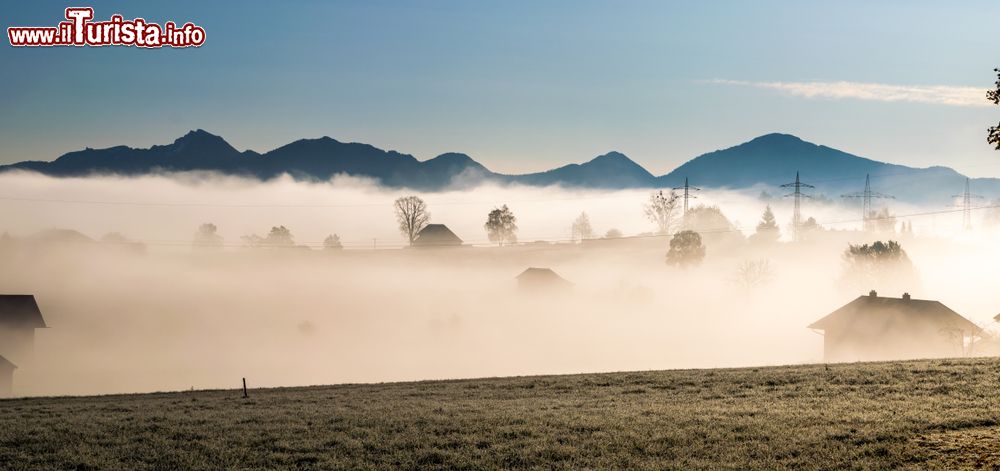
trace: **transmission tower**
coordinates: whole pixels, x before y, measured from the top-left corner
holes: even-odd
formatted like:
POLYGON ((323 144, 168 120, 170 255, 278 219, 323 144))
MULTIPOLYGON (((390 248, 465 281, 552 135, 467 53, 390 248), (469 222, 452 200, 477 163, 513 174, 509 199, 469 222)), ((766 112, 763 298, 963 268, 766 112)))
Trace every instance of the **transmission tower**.
POLYGON ((963 226, 963 230, 972 230, 972 199, 982 199, 983 197, 979 195, 972 194, 970 187, 970 179, 966 178, 964 193, 961 195, 953 195, 953 198, 962 198, 963 226))
POLYGON ((800 182, 799 172, 797 170, 795 180, 794 182, 781 185, 782 188, 792 188, 793 192, 783 196, 788 197, 794 197, 794 206, 792 226, 795 238, 798 239, 801 225, 801 213, 800 211, 802 198, 809 198, 812 196, 802 193, 802 188, 815 188, 814 186, 800 182))
POLYGON ((864 192, 841 195, 842 198, 858 198, 862 199, 863 223, 863 230, 870 232, 875 229, 875 220, 872 202, 873 199, 894 199, 894 196, 872 191, 870 183, 870 175, 866 174, 866 179, 864 192))
POLYGON ((689 199, 695 199, 698 197, 692 194, 691 195, 691 191, 700 191, 700 188, 690 186, 687 177, 685 177, 684 187, 677 187, 672 190, 683 190, 683 215, 685 216, 689 209, 689 199))

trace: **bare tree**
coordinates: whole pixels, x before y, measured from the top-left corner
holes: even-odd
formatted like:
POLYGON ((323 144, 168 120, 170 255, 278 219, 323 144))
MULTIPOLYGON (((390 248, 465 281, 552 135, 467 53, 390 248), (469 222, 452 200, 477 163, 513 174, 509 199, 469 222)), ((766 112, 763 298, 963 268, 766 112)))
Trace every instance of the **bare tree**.
POLYGON ((572 236, 574 240, 581 240, 593 238, 593 229, 590 223, 589 218, 585 212, 582 212, 572 224, 571 229, 572 236))
POLYGON ((409 243, 412 245, 418 234, 428 223, 430 219, 430 214, 424 201, 416 196, 399 197, 394 203, 395 214, 399 225, 399 229, 402 234, 407 237, 409 243))
MULTIPOLYGON (((987 140, 988 144, 995 145, 995 150, 1000 150, 1000 123, 996 127, 989 127, 987 140)), ((995 104, 1000 104, 1000 68, 994 69, 998 76, 996 83, 996 89, 987 91, 987 99, 995 104)))
POLYGON ((761 259, 757 260, 747 260, 738 265, 736 271, 734 279, 735 283, 745 288, 752 288, 766 284, 773 280, 774 274, 767 259, 761 259))
POLYGON ((648 201, 644 206, 644 212, 649 220, 656 224, 660 234, 669 234, 675 225, 676 213, 680 198, 676 191, 672 190, 667 195, 661 190, 656 192, 651 193, 648 201))
POLYGON ((488 234, 489 241, 497 242, 500 247, 507 243, 516 243, 517 239, 516 234, 518 230, 516 223, 516 218, 507 206, 505 204, 500 208, 496 208, 489 213, 487 221, 484 226, 488 234))

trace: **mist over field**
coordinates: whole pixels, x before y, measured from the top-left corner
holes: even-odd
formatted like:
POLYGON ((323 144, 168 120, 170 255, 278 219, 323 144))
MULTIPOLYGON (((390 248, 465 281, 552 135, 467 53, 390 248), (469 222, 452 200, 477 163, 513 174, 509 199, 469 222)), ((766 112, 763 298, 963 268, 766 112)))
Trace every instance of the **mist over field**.
POLYGON ((17 395, 79 394, 235 387, 244 376, 252 387, 630 370, 784 364, 822 361, 822 337, 805 326, 871 289, 896 297, 905 290, 920 299, 937 299, 980 325, 988 325, 1000 302, 985 274, 1000 261, 1000 253, 985 232, 961 232, 961 213, 895 203, 891 210, 898 215, 933 213, 909 218, 915 235, 860 233, 860 209, 834 201, 803 204, 803 217, 814 217, 826 230, 806 241, 789 242, 790 200, 762 200, 760 191, 782 194, 770 187, 744 191, 702 190, 692 204, 717 205, 736 228, 705 231, 706 255, 703 264, 684 270, 664 263, 669 237, 658 235, 641 210, 649 190, 608 191, 490 186, 434 194, 382 188, 362 179, 338 178, 330 182, 302 183, 287 177, 265 182, 196 174, 131 178, 101 177, 59 179, 24 173, 0 176, 0 256, 0 292, 35 294, 49 328, 37 332, 34 361, 17 371, 17 395), (843 282, 843 253, 848 244, 899 239, 919 276, 868 287, 843 282), (428 203, 432 223, 444 223, 473 248, 406 250, 391 209, 394 198, 416 193, 428 203), (574 284, 568 292, 529 295, 517 290, 515 277, 528 267, 549 267, 574 284), (483 227, 488 211, 506 203, 517 217, 519 246, 491 246, 483 227), (301 249, 250 249, 240 236, 266 233, 278 224, 289 228, 301 249), (782 242, 762 247, 746 241, 770 203, 782 230, 782 242), (626 238, 573 243, 569 226, 585 210, 598 238, 614 227, 626 238), (193 250, 191 240, 200 223, 215 223, 225 243, 221 250, 193 250), (766 259, 770 278, 747 284, 738 273, 742 263, 766 259), (323 250, 324 237, 337 233, 347 250, 323 250), (89 241, 48 230, 73 229, 95 241, 89 241), (101 238, 115 232, 140 245, 101 238))

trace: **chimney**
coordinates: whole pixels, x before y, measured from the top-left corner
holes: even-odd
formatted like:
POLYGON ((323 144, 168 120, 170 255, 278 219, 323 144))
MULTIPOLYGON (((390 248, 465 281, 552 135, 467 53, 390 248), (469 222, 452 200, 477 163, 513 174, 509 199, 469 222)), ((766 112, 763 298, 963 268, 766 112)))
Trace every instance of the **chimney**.
POLYGON ((877 297, 877 293, 876 290, 871 290, 868 295, 870 296, 868 297, 877 297))
POLYGON ((902 300, 907 301, 911 299, 911 297, 909 293, 907 292, 908 293, 903 293, 902 298, 902 300))

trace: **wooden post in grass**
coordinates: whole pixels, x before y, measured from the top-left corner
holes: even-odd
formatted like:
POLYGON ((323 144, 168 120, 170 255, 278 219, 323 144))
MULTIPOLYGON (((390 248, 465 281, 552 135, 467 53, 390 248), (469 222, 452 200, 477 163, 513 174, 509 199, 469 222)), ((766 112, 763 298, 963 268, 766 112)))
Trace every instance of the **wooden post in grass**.
POLYGON ((243 390, 244 398, 248 398, 247 388, 246 385, 246 381, 245 377, 241 380, 243 380, 243 390))

